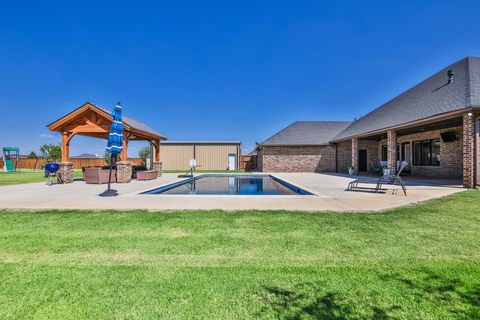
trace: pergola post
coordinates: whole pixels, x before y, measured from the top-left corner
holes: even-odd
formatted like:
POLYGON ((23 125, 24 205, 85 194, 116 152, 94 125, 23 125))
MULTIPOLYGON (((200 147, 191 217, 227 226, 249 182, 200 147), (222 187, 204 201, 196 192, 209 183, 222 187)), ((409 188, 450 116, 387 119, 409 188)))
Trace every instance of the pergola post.
POLYGON ((153 148, 155 153, 154 156, 154 160, 152 168, 153 171, 157 172, 157 176, 160 177, 162 174, 161 169, 162 171, 162 162, 160 162, 160 140, 158 139, 152 141, 153 148))
POLYGON ((58 183, 72 183, 74 178, 73 173, 73 164, 69 162, 69 145, 70 141, 73 136, 67 132, 62 132, 61 160, 61 163, 59 163, 59 168, 57 176, 58 183))
POLYGON ((64 162, 68 162, 69 160, 69 137, 67 132, 63 132, 62 135, 61 157, 61 161, 64 162))
POLYGON ((155 151, 154 161, 156 162, 160 162, 160 140, 156 139, 154 143, 155 151))
POLYGON ((129 138, 127 134, 125 133, 123 137, 123 147, 121 155, 121 161, 127 161, 128 159, 128 140, 129 138))

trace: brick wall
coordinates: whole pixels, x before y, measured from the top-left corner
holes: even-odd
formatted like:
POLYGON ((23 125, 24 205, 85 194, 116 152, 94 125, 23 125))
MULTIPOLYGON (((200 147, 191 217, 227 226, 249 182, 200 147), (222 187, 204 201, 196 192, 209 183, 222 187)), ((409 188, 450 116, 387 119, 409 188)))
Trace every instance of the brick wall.
POLYGON ((336 158, 337 166, 337 172, 344 173, 348 172, 348 167, 351 166, 352 158, 352 152, 351 141, 344 141, 337 144, 337 160, 336 158))
MULTIPOLYGON (((337 157, 336 161, 337 165, 337 172, 342 173, 348 172, 348 168, 352 163, 352 145, 351 141, 344 141, 337 144, 337 157)), ((375 140, 358 140, 358 150, 367 150, 367 171, 371 173, 371 163, 379 163, 378 152, 378 142, 375 140)))
POLYGON ((270 147, 263 147, 259 155, 259 160, 262 171, 267 172, 335 172, 335 146, 292 146, 270 147))
POLYGON ((378 144, 376 140, 359 140, 359 150, 366 150, 367 152, 367 172, 371 172, 372 163, 373 164, 378 164, 379 162, 377 148, 378 148, 378 144))
POLYGON ((476 184, 480 186, 480 114, 476 114, 475 123, 475 138, 476 142, 475 147, 476 161, 475 166, 476 180, 476 184))
MULTIPOLYGON (((400 145, 405 142, 410 142, 411 151, 411 155, 413 158, 413 142, 418 141, 434 139, 440 139, 440 166, 415 166, 410 162, 411 170, 411 175, 415 176, 432 177, 456 179, 461 179, 463 176, 463 130, 461 126, 459 127, 454 127, 438 130, 422 132, 408 135, 400 136, 397 137, 397 144, 400 145), (440 133, 451 131, 456 132, 457 137, 456 141, 446 143, 440 138, 440 133)), ((383 139, 378 142, 378 149, 377 153, 379 161, 381 158, 381 146, 387 144, 387 140, 383 139)))
MULTIPOLYGON (((258 154, 258 166, 260 171, 271 172, 336 172, 346 173, 352 162, 352 141, 342 141, 334 146, 322 146, 302 147, 298 146, 282 147, 263 147, 258 154)), ((412 176, 418 176, 457 179, 462 179, 464 164, 464 150, 463 127, 459 126, 438 130, 417 133, 397 137, 397 144, 400 145, 405 142, 410 142, 411 154, 413 158, 413 142, 423 140, 440 139, 440 166, 414 166, 410 163, 412 176), (445 143, 440 137, 440 133, 449 131, 456 131, 457 141, 445 143)), ((358 140, 358 150, 367 150, 367 168, 370 173, 372 163, 378 164, 381 159, 381 146, 387 144, 387 139, 379 140, 358 140)), ((469 157, 472 161, 476 159, 469 157)))
POLYGON ((130 183, 132 174, 132 170, 131 163, 127 161, 121 161, 117 162, 117 183, 130 183))

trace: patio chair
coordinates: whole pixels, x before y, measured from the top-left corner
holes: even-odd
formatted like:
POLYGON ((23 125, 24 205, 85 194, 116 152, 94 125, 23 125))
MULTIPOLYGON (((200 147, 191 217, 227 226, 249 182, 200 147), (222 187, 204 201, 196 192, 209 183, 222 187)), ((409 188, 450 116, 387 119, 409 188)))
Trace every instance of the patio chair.
POLYGON ((381 174, 383 169, 382 167, 373 162, 371 164, 371 169, 372 173, 377 174, 381 174))
POLYGON ((350 182, 347 188, 348 192, 358 188, 358 184, 376 184, 375 188, 370 188, 377 192, 382 188, 383 185, 396 185, 401 187, 403 191, 405 196, 407 196, 406 186, 404 180, 400 176, 400 175, 406 166, 406 164, 402 164, 396 175, 388 175, 380 177, 377 181, 371 180, 366 180, 358 179, 350 182))

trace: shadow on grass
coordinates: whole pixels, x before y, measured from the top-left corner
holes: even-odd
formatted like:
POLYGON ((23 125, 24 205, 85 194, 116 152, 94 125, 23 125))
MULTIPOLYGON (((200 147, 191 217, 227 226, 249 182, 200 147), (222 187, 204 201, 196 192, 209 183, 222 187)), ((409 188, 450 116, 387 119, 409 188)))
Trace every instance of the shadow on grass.
POLYGON ((469 318, 480 319, 480 282, 473 285, 465 284, 461 279, 437 273, 427 269, 422 269, 415 278, 407 277, 397 274, 388 274, 380 276, 380 279, 384 281, 393 281, 401 283, 408 287, 417 302, 429 302, 446 307, 453 317, 458 318, 469 318))
POLYGON ((397 304, 382 303, 366 302, 353 294, 343 292, 325 291, 325 286, 320 283, 302 283, 290 289, 275 287, 265 287, 261 297, 264 307, 259 313, 273 313, 277 319, 330 319, 334 320, 347 319, 372 319, 381 320, 402 318, 416 312, 426 308, 422 313, 429 312, 428 308, 443 308, 438 312, 450 318, 463 319, 480 319, 480 283, 474 286, 466 284, 457 278, 452 278, 427 270, 411 273, 408 277, 397 274, 386 274, 379 276, 379 285, 395 288, 408 287, 405 297, 406 301, 413 299, 417 304, 413 306, 420 310, 408 310, 397 304))
MULTIPOLYGON (((315 292, 319 285, 315 283, 303 283, 290 290, 274 287, 266 287, 262 296, 265 307, 260 313, 273 312, 278 319, 328 319, 337 320, 353 318, 358 318, 356 307, 354 303, 339 293, 334 292, 330 292, 320 295, 316 295, 315 292)), ((392 311, 401 308, 398 306, 392 306, 387 308, 383 308, 378 306, 368 306, 368 310, 363 310, 371 315, 367 318, 379 320, 392 319, 388 314, 392 311)))

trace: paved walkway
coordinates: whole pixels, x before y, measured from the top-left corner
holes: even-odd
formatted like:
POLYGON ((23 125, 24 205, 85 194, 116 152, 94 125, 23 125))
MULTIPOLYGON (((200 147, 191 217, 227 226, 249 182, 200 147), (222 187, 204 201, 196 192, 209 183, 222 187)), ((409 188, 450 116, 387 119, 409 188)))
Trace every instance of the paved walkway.
POLYGON ((111 198, 102 198, 97 195, 106 189, 106 185, 88 185, 81 181, 77 181, 71 184, 48 186, 43 183, 35 183, 0 187, 0 208, 17 209, 118 209, 122 210, 137 209, 162 210, 193 209, 222 209, 226 210, 249 209, 273 209, 319 211, 361 211, 382 210, 434 198, 440 197, 464 190, 457 181, 425 181, 412 179, 408 183, 408 194, 406 198, 401 191, 396 194, 391 186, 387 186, 388 190, 384 194, 344 191, 352 177, 334 174, 294 173, 274 173, 278 177, 313 193, 315 195, 303 196, 296 195, 288 196, 255 196, 203 195, 141 195, 140 192, 148 190, 181 180, 177 178, 177 174, 164 174, 160 179, 149 181, 133 181, 129 184, 114 184, 114 188, 118 190, 121 195, 111 198))

